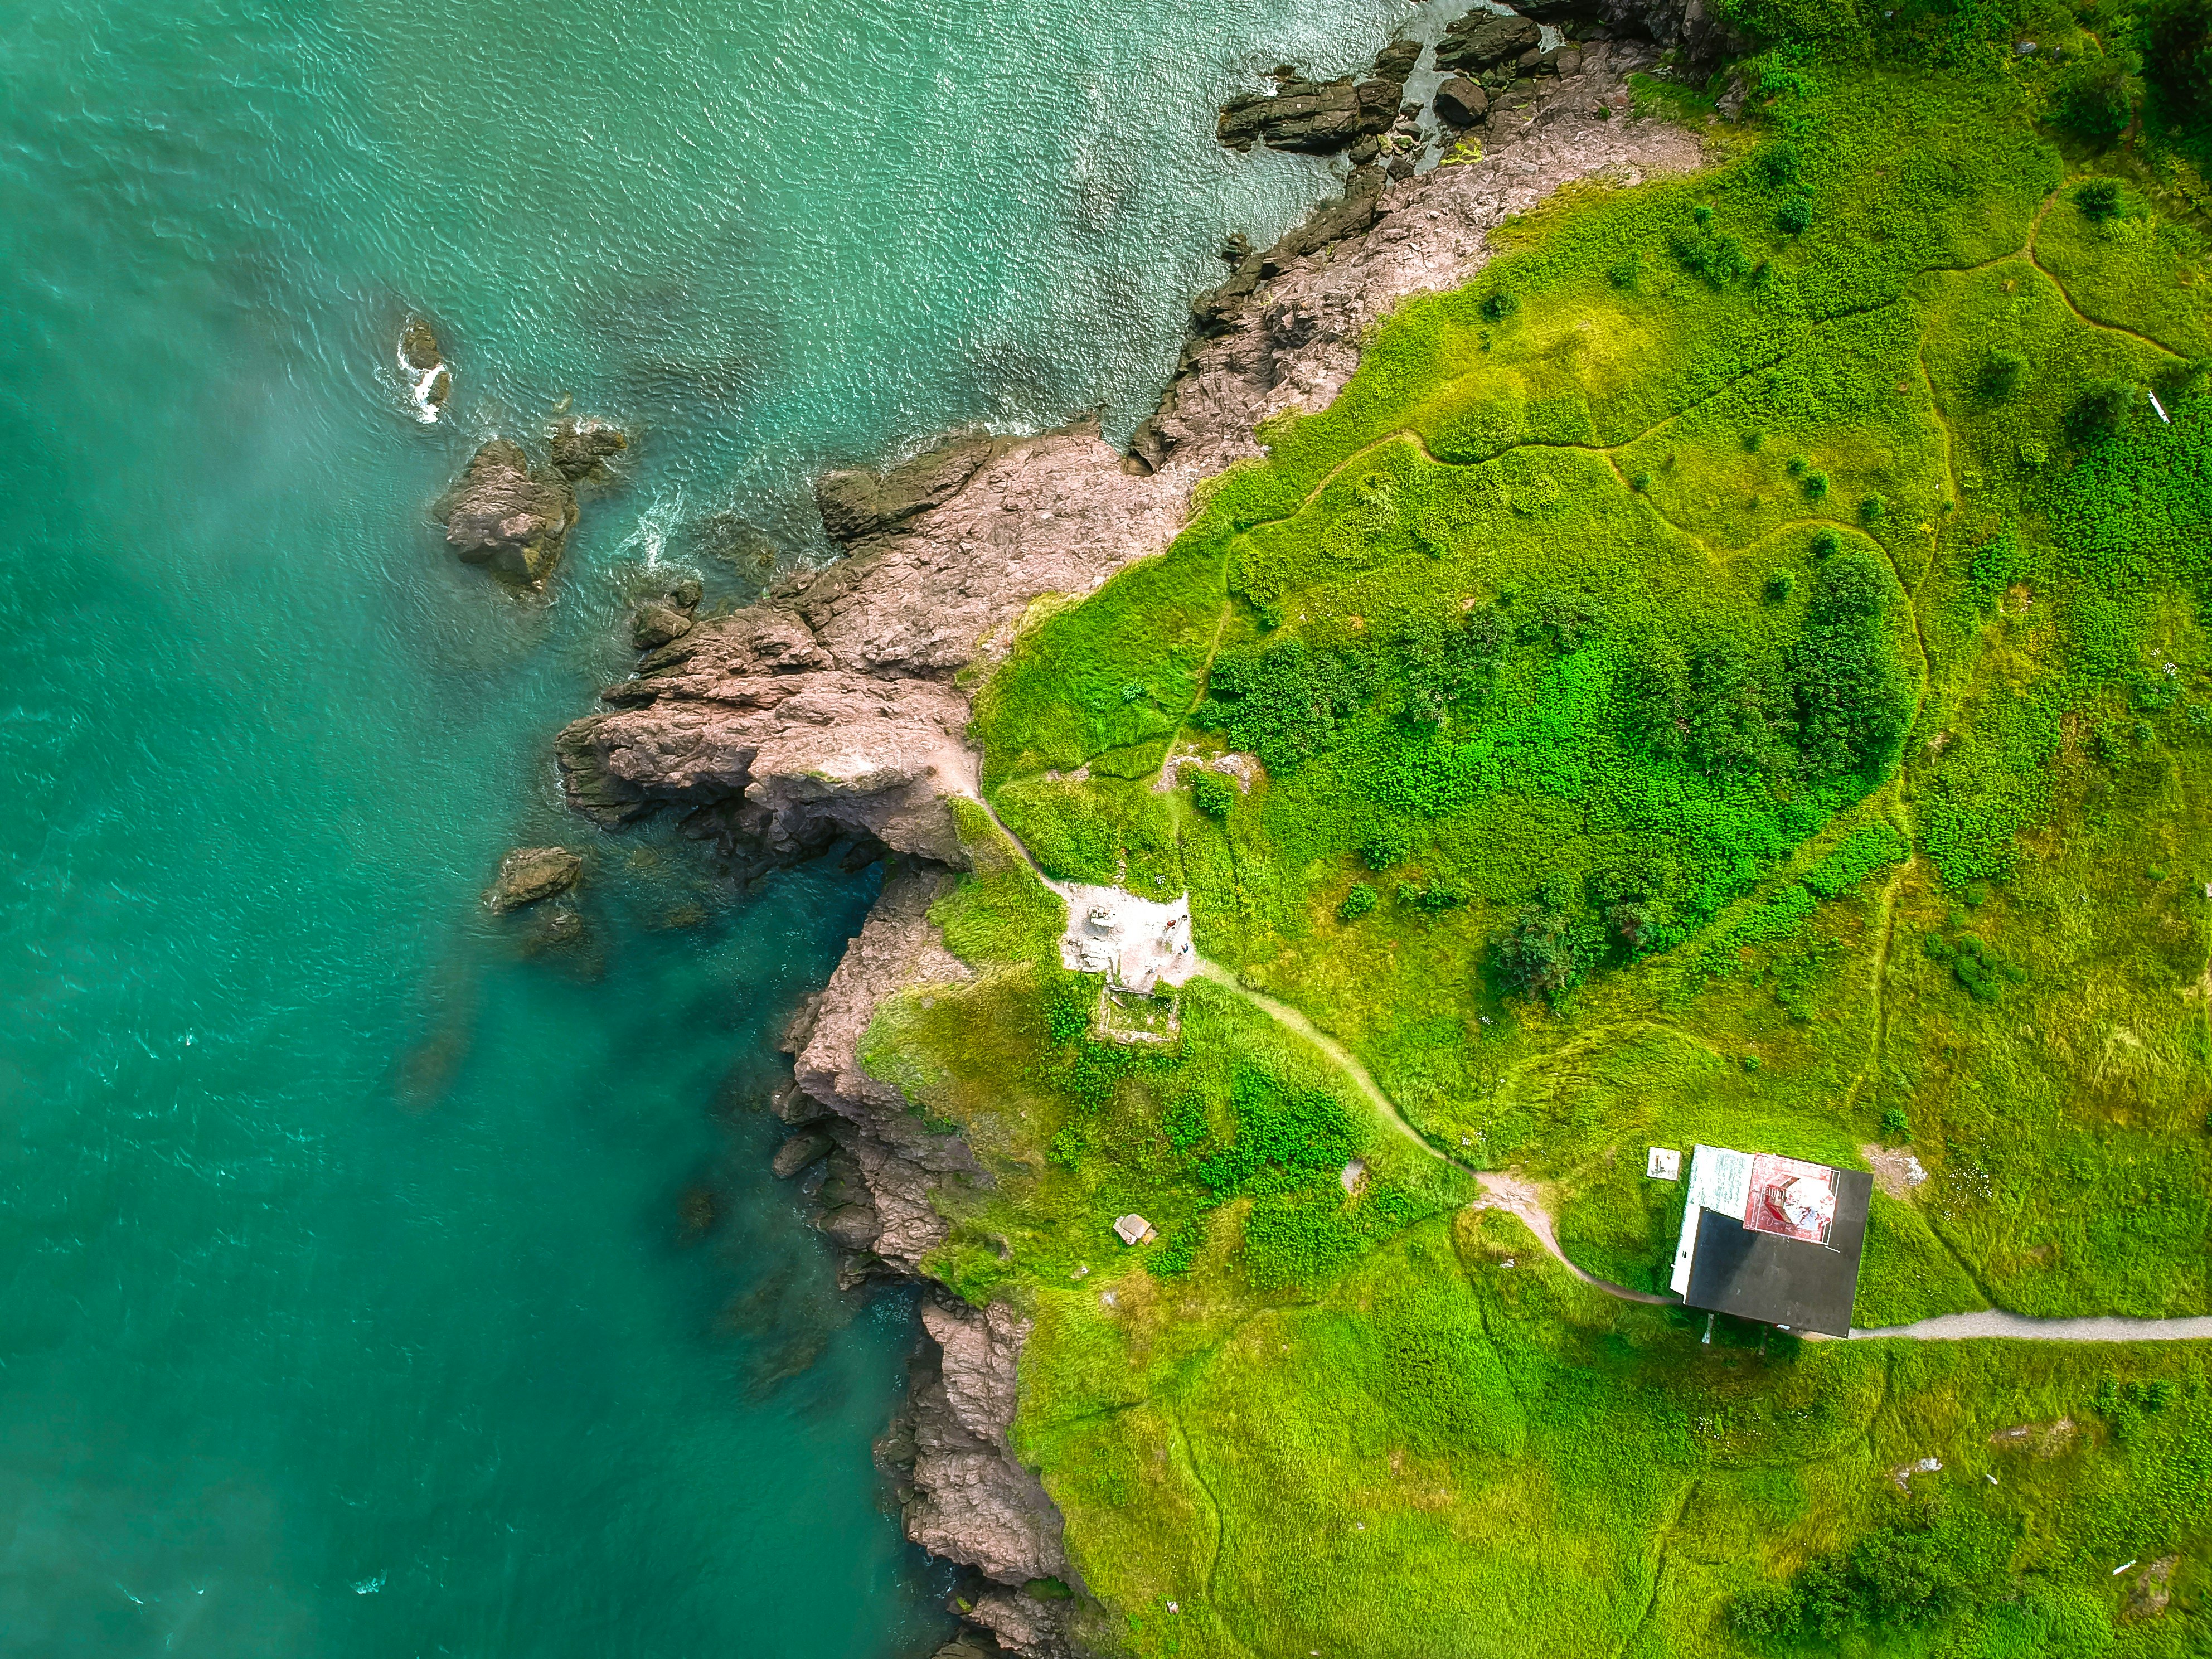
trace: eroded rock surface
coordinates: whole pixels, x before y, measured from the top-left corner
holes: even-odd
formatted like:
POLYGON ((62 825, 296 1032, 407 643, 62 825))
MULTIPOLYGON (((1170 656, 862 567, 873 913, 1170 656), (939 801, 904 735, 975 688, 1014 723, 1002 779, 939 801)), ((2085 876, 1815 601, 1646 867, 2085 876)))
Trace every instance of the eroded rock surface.
POLYGON ((1033 1323, 1000 1304, 982 1310, 933 1299, 921 1305, 922 1323, 936 1352, 916 1358, 908 1408, 915 1454, 904 1514, 909 1535, 932 1553, 970 1566, 1009 1586, 1042 1577, 1069 1578, 1060 1516, 1036 1477, 1012 1458, 1006 1437, 1017 1409, 1017 1360, 1033 1323))
POLYGON ((1585 33, 1594 28, 1650 42, 1678 52, 1686 65, 1696 70, 1722 56, 1747 50, 1747 43, 1734 32, 1708 0, 1531 0, 1518 9, 1529 18, 1585 33))
MULTIPOLYGON (((940 868, 909 864, 891 872, 860 933, 853 940, 821 996, 786 1036, 795 1056, 794 1079, 800 1091, 833 1115, 833 1131, 854 1183, 822 1200, 826 1210, 857 1206, 869 1212, 858 1237, 839 1238, 847 1247, 911 1272, 945 1235, 947 1226, 929 1198, 933 1186, 947 1176, 981 1181, 983 1171, 963 1139, 932 1130, 896 1085, 869 1076, 859 1058, 860 1043, 879 1003, 908 984, 957 982, 969 970, 945 950, 927 910, 948 890, 953 877, 940 868)), ((860 1228, 860 1217, 845 1218, 848 1231, 860 1228)))

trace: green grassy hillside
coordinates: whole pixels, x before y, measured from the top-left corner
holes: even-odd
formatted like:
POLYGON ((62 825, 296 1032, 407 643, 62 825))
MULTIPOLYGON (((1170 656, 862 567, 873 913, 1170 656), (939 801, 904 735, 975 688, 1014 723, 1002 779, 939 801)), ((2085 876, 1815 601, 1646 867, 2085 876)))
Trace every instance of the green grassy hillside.
POLYGON ((963 1293, 1033 1312, 1017 1443, 1064 1509, 1097 1644, 1139 1654, 2205 1653, 2212 1453, 2206 1345, 1804 1343, 1618 1301, 1575 1283, 1511 1217, 1474 1207, 1474 1170, 1512 1168, 1539 1183, 1572 1261, 1632 1290, 1662 1281, 1681 1194, 1642 1176, 1645 1146, 1706 1140, 1928 1175, 1876 1198, 1856 1324, 1993 1305, 2032 1315, 2193 1315, 2212 1310, 2212 289, 2189 76, 2121 49, 2169 25, 2152 14, 1755 13, 1778 45, 1748 62, 1746 119, 1711 125, 1708 172, 1547 204, 1468 289, 1406 305, 1330 410, 1266 429, 1267 460, 1217 479, 1170 550, 1031 623, 976 703, 991 806, 1051 876, 1191 896, 1198 948, 1237 983, 1193 982, 1164 1048, 1097 1041, 1097 982, 1057 966, 1061 907, 982 811, 963 823, 979 866, 937 918, 978 977, 887 1004, 863 1058, 975 1148, 994 1179, 957 1199, 938 1270, 963 1293), (1248 756, 1248 787, 1163 763, 1248 756), (1133 1209, 1161 1235, 1132 1252, 1107 1229, 1133 1209))

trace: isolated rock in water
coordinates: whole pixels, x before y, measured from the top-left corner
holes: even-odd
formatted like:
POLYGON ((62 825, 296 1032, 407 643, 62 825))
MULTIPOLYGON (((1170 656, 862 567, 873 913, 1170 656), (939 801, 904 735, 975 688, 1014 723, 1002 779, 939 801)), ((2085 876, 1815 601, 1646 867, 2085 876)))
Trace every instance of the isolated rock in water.
POLYGON ((1455 76, 1440 84, 1434 96, 1434 107, 1438 118, 1447 125, 1462 128, 1472 127, 1485 119, 1490 101, 1484 89, 1465 76, 1455 76))
MULTIPOLYGON (((570 951, 588 943, 590 933, 581 913, 564 896, 533 911, 532 924, 518 942, 521 953, 526 957, 538 957, 557 951, 570 951)), ((595 977, 597 963, 591 965, 595 977)))
POLYGON ((582 858, 562 847, 515 848, 502 859, 496 879, 484 895, 484 902, 495 912, 505 912, 539 902, 573 888, 581 872, 582 858))
POLYGON ((417 314, 410 317, 401 330, 396 351, 399 370, 407 381, 420 418, 427 422, 437 421, 440 410, 451 393, 452 375, 443 359, 441 346, 431 324, 417 314))
POLYGON ((1436 62, 1437 69, 1476 75, 1539 46, 1541 31, 1537 22, 1523 16, 1474 11, 1449 26, 1437 47, 1436 62))
POLYGON ((572 489, 563 477, 532 474, 524 450, 509 440, 493 439, 477 449, 461 477, 439 502, 438 514, 446 527, 447 541, 462 562, 486 566, 507 580, 530 584, 540 582, 558 561, 567 534, 578 516, 572 489))
POLYGON ((419 315, 410 318, 403 327, 398 342, 398 350, 402 362, 411 369, 421 372, 437 368, 443 361, 438 339, 431 325, 419 315))
POLYGON ((633 616, 631 630, 633 645, 640 650, 653 650, 678 640, 692 628, 692 620, 686 613, 671 605, 655 603, 643 606, 633 616))
POLYGON ((567 416, 556 422, 548 436, 551 465, 568 481, 577 481, 593 472, 606 458, 627 448, 627 435, 612 425, 595 419, 567 416))

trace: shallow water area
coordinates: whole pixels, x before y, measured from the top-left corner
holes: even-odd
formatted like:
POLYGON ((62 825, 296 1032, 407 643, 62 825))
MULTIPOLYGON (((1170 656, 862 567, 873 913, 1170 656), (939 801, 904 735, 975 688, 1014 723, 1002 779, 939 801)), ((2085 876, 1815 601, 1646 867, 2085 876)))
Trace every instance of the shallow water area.
POLYGON ((696 570, 717 603, 822 551, 805 481, 970 422, 1037 430, 1092 410, 1124 432, 1152 407, 1226 231, 1267 240, 1335 184, 1322 162, 1215 146, 1213 106, 1286 58, 1330 73, 1366 61, 1403 9, 1376 3, 1088 9, 895 0, 860 9, 186 3, 18 7, 0 27, 0 213, 11 228, 0 382, 10 434, 0 496, 0 837, 9 878, 0 892, 0 1627, 9 1655, 908 1655, 941 1638, 945 1577, 903 1542, 868 1452, 894 1404, 914 1321, 902 1297, 840 1297, 830 1255, 766 1170, 775 1030, 860 924, 875 879, 825 862, 738 891, 665 829, 602 836, 560 810, 549 739, 629 665, 625 612, 667 570, 696 570), (562 406, 629 430, 545 596, 517 599, 446 554, 425 508, 487 435, 536 443, 562 406), (476 902, 506 848, 559 841, 586 852, 583 944, 530 956, 528 918, 489 919, 476 902), (435 420, 394 343, 410 315, 430 321, 453 379, 435 420))

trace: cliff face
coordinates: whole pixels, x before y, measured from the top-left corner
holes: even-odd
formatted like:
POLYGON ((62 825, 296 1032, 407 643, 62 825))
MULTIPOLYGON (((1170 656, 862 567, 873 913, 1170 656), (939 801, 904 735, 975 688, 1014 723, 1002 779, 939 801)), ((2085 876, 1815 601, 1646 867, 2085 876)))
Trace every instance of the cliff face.
MULTIPOLYGON (((848 836, 872 837, 902 857, 831 981, 791 1028, 795 1084, 775 1106, 803 1134, 829 1136, 836 1150, 793 1149, 820 1206, 818 1225, 844 1249, 846 1283, 880 1272, 911 1275, 947 1231, 930 1197, 945 1184, 989 1179, 960 1139, 934 1132, 893 1085, 868 1076, 858 1048, 878 1003, 903 987, 965 978, 926 915, 963 860, 947 799, 976 794, 977 760, 965 744, 969 698, 953 676, 1003 656, 1030 604, 1045 593, 1086 593, 1125 564, 1164 550, 1184 522, 1193 484, 1257 451, 1254 424, 1280 410, 1324 407, 1351 376, 1367 330, 1404 296, 1462 283, 1485 262, 1484 234, 1570 180, 1597 175, 1624 185, 1699 163, 1697 141, 1677 129, 1629 119, 1625 76, 1656 58, 1649 44, 1589 44, 1567 73, 1489 120, 1483 156, 1332 202, 1201 301, 1177 379, 1125 457, 1089 427, 1022 439, 961 437, 885 473, 833 473, 817 489, 825 526, 849 555, 732 616, 704 621, 641 659, 637 677, 603 693, 605 708, 563 731, 556 749, 570 803, 605 823, 666 808, 742 864, 785 862, 848 836)), ((898 1477, 910 1536, 1008 1588, 975 1599, 968 1616, 1008 1650, 1042 1657, 1067 1651, 1058 1602, 1012 1593, 1028 1580, 1051 1577, 1079 1586, 1042 1486, 1006 1449, 1026 1321, 930 1299, 908 1409, 878 1449, 898 1477)))

